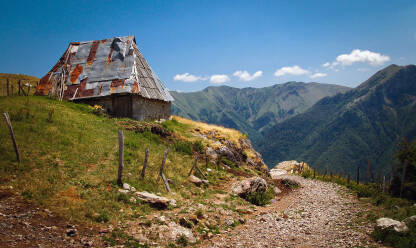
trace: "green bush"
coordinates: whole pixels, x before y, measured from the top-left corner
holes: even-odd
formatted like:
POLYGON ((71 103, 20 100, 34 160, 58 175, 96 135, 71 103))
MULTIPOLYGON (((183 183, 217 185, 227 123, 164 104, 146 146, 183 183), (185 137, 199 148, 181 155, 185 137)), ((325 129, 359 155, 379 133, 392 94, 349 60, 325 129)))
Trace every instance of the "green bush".
POLYGON ((270 186, 266 191, 262 192, 254 192, 250 194, 245 195, 244 198, 245 199, 254 205, 263 206, 267 204, 271 202, 269 201, 274 198, 274 193, 272 188, 271 190, 270 186))
POLYGON ((409 227, 409 231, 405 233, 398 233, 394 231, 376 229, 372 234, 373 238, 376 240, 381 242, 386 245, 389 245, 396 248, 401 248, 416 247, 416 224, 414 223, 407 226, 409 227))
POLYGON ((195 141, 193 144, 193 147, 194 151, 199 152, 197 153, 203 154, 204 152, 204 146, 200 140, 197 140, 199 141, 195 141))
POLYGON ((224 164, 232 168, 237 166, 236 165, 233 161, 228 160, 226 157, 222 157, 221 160, 224 164))
POLYGON ((175 151, 181 152, 190 155, 192 155, 192 148, 191 143, 183 141, 178 141, 174 143, 174 147, 175 151))

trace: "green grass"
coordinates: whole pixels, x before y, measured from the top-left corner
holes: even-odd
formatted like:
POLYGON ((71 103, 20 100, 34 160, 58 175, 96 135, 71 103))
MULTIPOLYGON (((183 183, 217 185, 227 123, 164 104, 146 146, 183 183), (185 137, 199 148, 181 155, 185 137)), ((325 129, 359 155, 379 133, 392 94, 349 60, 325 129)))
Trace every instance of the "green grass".
MULTIPOLYGON (((147 205, 139 204, 133 204, 120 198, 116 181, 118 162, 118 143, 117 133, 122 123, 132 120, 124 119, 113 119, 93 114, 93 109, 85 105, 57 101, 44 97, 0 97, 0 113, 8 112, 14 129, 22 160, 21 164, 17 163, 8 129, 2 119, 0 126, 0 150, 0 185, 12 185, 24 198, 41 206, 47 206, 51 209, 70 219, 85 221, 86 217, 92 221, 113 221, 124 215, 118 211, 124 207, 138 213, 145 213, 151 211, 147 205), (52 109, 53 116, 49 117, 52 109)), ((157 174, 166 148, 172 146, 172 142, 148 131, 140 132, 124 130, 125 146, 125 155, 124 181, 140 190, 144 190, 166 194, 164 186, 156 181, 157 174), (139 180, 146 147, 149 148, 149 159, 145 180, 139 180)), ((176 191, 184 180, 192 164, 192 156, 171 149, 166 162, 164 173, 173 181, 171 188, 176 191)), ((187 126, 173 121, 166 121, 168 126, 183 133, 187 130, 187 126)))

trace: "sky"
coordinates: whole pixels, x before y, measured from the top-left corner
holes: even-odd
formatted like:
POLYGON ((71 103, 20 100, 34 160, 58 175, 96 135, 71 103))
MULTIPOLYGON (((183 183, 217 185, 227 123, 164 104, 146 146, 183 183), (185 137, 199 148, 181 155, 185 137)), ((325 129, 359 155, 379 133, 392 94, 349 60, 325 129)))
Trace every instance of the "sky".
POLYGON ((18 73, 42 77, 52 68, 68 46, 69 42, 97 40, 119 36, 134 35, 140 51, 156 73, 169 89, 185 92, 201 90, 208 86, 228 85, 234 87, 262 87, 293 81, 329 83, 355 87, 379 70, 391 64, 406 65, 416 63, 416 0, 383 1, 379 0, 353 1, 276 1, 198 1, 73 1, 1 1, 0 30, 0 45, 3 49, 1 53, 0 73, 18 73))

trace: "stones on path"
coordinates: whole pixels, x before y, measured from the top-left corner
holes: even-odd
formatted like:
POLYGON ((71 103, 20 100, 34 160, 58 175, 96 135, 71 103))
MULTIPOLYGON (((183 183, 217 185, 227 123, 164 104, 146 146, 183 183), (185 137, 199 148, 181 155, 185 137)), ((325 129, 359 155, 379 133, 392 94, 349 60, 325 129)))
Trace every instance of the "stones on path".
POLYGON ((300 247, 341 247, 380 247, 380 245, 371 239, 368 234, 373 230, 373 224, 364 222, 358 222, 359 217, 369 207, 358 200, 341 186, 331 183, 307 179, 293 175, 281 175, 279 179, 289 179, 299 183, 303 186, 296 189, 291 193, 280 200, 280 204, 268 207, 267 212, 247 220, 245 225, 237 229, 216 237, 203 243, 202 247, 300 247), (287 207, 280 209, 282 205, 287 207))

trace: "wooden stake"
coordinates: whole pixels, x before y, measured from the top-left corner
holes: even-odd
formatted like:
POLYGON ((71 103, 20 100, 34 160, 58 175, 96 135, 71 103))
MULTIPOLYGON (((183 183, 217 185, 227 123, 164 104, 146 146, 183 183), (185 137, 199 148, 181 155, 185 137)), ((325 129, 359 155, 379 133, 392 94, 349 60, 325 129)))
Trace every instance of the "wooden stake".
POLYGON ((7 96, 11 95, 9 93, 9 80, 7 77, 6 81, 7 80, 6 84, 7 86, 7 96))
POLYGON ((193 164, 190 171, 189 170, 188 177, 192 174, 193 170, 197 165, 198 157, 196 156, 193 164))
POLYGON ((157 179, 157 183, 160 179, 160 178, 162 175, 164 167, 168 154, 170 150, 170 148, 168 147, 164 154, 164 155, 160 169, 159 174, 157 179))
POLYGON ((121 186, 123 185, 122 178, 123 170, 124 164, 123 166, 124 158, 124 139, 122 130, 120 130, 118 131, 119 149, 119 161, 118 174, 117 183, 120 187, 121 186))
POLYGON ((171 190, 169 186, 168 182, 164 174, 163 175, 163 171, 161 175, 162 181, 163 181, 165 186, 169 193, 170 191, 171 193, 171 190))
POLYGON ((369 183, 370 171, 370 160, 368 160, 368 163, 366 175, 366 179, 365 183, 368 184, 369 183))
POLYGON ((313 169, 313 178, 315 178, 315 175, 316 171, 317 170, 313 169))
POLYGON ((382 185, 383 189, 382 187, 382 193, 385 194, 385 190, 386 186, 385 183, 386 185, 386 178, 384 174, 383 179, 383 187, 382 185))
POLYGON ((21 89, 20 84, 21 86, 21 82, 19 79, 18 84, 18 94, 20 97, 21 93, 21 89))
POLYGON ((347 177, 347 184, 350 184, 350 174, 348 172, 347 177))
POLYGON ((141 173, 141 179, 143 180, 145 177, 145 172, 148 160, 149 149, 147 148, 146 147, 145 153, 145 157, 143 167, 141 173))
POLYGON ((326 165, 324 176, 324 178, 325 178, 328 172, 328 165, 326 165))
POLYGON ((18 163, 20 163, 21 162, 20 155, 16 141, 12 126, 10 121, 8 113, 3 113, 3 115, 5 119, 7 126, 8 126, 11 137, 16 155, 18 163))
POLYGON ((207 180, 207 178, 204 174, 200 169, 197 164, 196 166, 195 166, 198 171, 202 176, 203 178, 207 180))
POLYGON ((205 158, 205 160, 206 170, 208 168, 208 164, 209 160, 207 155, 205 158))

